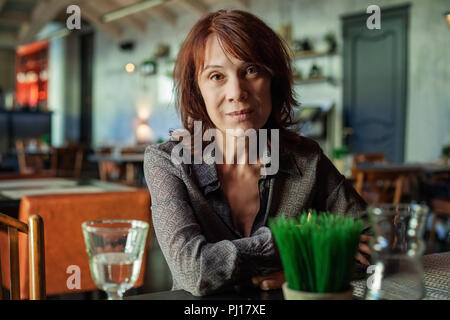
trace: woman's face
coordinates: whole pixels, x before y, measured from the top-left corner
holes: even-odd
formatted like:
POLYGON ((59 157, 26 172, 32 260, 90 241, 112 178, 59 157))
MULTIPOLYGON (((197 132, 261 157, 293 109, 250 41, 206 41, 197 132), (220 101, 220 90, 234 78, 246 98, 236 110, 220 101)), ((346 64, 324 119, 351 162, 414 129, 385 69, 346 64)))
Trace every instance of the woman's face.
POLYGON ((198 85, 205 103, 207 112, 215 127, 225 133, 225 129, 241 129, 245 131, 251 128, 256 130, 261 128, 267 121, 272 109, 270 87, 271 82, 270 77, 266 72, 256 65, 236 59, 227 55, 222 49, 216 36, 212 35, 207 38, 205 50, 205 58, 203 70, 198 76, 198 85))

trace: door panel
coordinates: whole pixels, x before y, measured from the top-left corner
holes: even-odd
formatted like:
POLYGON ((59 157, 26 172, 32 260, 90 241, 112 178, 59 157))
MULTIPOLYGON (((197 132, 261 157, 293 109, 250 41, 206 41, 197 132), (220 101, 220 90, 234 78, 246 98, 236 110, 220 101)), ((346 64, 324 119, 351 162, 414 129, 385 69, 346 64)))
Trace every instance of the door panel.
POLYGON ((351 152, 383 152, 391 162, 403 162, 404 150, 404 138, 406 111, 406 80, 407 27, 409 7, 402 7, 389 10, 381 10, 381 30, 368 30, 366 24, 367 14, 355 15, 343 19, 344 28, 344 107, 345 125, 352 128, 353 133, 348 138, 347 143, 351 152))

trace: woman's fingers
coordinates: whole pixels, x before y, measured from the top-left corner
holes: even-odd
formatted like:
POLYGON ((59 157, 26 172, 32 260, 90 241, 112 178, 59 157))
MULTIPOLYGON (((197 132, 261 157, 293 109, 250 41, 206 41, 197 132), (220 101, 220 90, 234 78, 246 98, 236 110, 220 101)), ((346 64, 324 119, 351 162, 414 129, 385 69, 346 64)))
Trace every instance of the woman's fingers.
POLYGON ((279 289, 281 288, 284 281, 282 282, 278 279, 271 279, 269 280, 265 280, 261 282, 260 287, 261 290, 270 290, 279 289))
POLYGON ((258 287, 263 290, 270 290, 277 289, 281 288, 282 284, 286 281, 284 272, 276 272, 274 273, 269 275, 263 276, 257 276, 252 278, 252 284, 256 287, 258 287))
POLYGON ((371 250, 369 246, 367 244, 361 243, 359 245, 359 251, 361 251, 362 252, 370 255, 371 254, 371 250))
POLYGON ((260 289, 265 290, 270 290, 279 289, 283 286, 282 285, 286 280, 284 272, 278 272, 274 274, 273 273, 272 277, 261 282, 260 287, 260 289))
POLYGON ((369 266, 370 264, 370 263, 362 254, 358 252, 355 257, 358 261, 365 265, 369 266))
POLYGON ((266 278, 264 277, 252 277, 252 283, 255 287, 259 287, 261 282, 266 278))

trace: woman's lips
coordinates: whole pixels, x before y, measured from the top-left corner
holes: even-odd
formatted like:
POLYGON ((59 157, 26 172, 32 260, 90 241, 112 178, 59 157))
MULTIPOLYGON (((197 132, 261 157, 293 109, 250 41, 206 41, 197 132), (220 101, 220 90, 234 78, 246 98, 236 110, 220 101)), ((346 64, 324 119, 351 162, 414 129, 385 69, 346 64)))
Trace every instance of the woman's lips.
POLYGON ((234 120, 239 121, 244 121, 250 118, 253 111, 251 110, 239 110, 241 111, 236 111, 228 113, 225 115, 232 117, 234 120))

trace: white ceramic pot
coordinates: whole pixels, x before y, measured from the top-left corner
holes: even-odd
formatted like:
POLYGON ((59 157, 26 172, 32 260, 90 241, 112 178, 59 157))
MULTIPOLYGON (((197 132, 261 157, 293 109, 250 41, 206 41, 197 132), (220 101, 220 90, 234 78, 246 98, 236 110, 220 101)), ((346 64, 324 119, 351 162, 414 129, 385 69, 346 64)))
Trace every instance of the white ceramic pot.
POLYGON ((319 293, 309 292, 294 290, 289 288, 287 282, 282 284, 282 289, 285 300, 351 300, 353 293, 353 286, 350 285, 349 289, 347 291, 335 293, 319 293))

